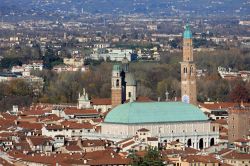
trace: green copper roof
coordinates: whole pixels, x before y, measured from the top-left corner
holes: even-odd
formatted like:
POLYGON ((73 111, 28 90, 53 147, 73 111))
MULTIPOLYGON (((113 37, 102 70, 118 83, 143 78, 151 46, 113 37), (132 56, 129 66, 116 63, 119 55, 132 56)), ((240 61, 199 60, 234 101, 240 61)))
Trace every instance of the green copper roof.
POLYGON ((185 30, 183 35, 184 39, 191 39, 192 37, 192 32, 191 32, 189 24, 188 23, 185 27, 185 30))
POLYGON ((113 71, 121 71, 121 69, 120 65, 116 64, 114 65, 113 66, 113 71))
POLYGON ((104 121, 104 122, 109 123, 121 123, 126 124, 147 123, 154 123, 173 122, 196 121, 204 121, 208 120, 208 119, 204 113, 197 107, 193 105, 180 102, 131 102, 129 103, 123 104, 116 107, 109 113, 107 115, 104 121))

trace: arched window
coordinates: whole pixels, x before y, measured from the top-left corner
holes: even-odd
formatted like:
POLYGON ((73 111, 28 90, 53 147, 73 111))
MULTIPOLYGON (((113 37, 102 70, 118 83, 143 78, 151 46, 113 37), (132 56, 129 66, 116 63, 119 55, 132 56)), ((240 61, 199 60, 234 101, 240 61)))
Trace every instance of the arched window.
POLYGON ((203 139, 202 137, 199 141, 199 148, 201 151, 204 147, 204 144, 203 139))
POLYGON ((188 139, 187 144, 188 147, 191 147, 192 145, 192 140, 190 139, 188 139))
POLYGON ((210 146, 213 146, 215 143, 214 138, 211 138, 210 142, 210 146))
POLYGON ((190 69, 190 74, 194 73, 193 72, 193 66, 191 66, 190 69))
POLYGON ((119 87, 119 79, 117 79, 116 82, 116 87, 119 87))
POLYGON ((187 73, 187 67, 184 67, 183 72, 186 73, 187 73))

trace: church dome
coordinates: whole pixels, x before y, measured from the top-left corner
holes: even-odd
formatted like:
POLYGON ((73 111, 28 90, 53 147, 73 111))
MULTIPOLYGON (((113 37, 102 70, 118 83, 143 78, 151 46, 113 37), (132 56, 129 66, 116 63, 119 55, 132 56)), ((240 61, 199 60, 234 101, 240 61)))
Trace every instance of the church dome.
POLYGON ((136 82, 134 78, 134 75, 131 73, 126 73, 125 78, 126 86, 136 86, 136 82))
POLYGON ((192 37, 192 33, 188 24, 185 26, 185 30, 183 35, 184 39, 191 39, 192 37))
POLYGON ((112 123, 129 124, 152 123, 157 123, 176 122, 199 121, 207 121, 208 119, 206 115, 197 107, 193 105, 184 103, 182 102, 129 102, 131 103, 126 103, 118 106, 114 108, 111 112, 108 113, 104 121, 106 123, 112 123))

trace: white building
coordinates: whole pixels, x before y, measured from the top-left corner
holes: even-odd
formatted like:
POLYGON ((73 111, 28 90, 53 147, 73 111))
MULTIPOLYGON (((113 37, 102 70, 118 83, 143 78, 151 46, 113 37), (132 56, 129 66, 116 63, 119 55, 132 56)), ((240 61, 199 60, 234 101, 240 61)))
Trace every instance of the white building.
POLYGON ((30 71, 35 70, 42 71, 43 69, 43 61, 32 61, 32 62, 28 64, 24 64, 21 66, 13 66, 11 70, 11 72, 18 72, 22 73, 26 71, 30 71))
POLYGON ((94 53, 90 55, 90 59, 98 60, 103 59, 106 61, 108 59, 112 61, 122 61, 124 57, 127 57, 128 60, 131 61, 135 58, 133 53, 134 53, 132 49, 118 49, 108 48, 107 50, 106 48, 106 53, 94 53))

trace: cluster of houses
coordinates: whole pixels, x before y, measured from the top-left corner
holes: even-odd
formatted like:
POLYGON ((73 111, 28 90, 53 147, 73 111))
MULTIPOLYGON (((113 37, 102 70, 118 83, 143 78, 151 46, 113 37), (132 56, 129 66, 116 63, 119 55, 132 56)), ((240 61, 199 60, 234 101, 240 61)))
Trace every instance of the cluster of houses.
POLYGON ((250 77, 250 71, 232 71, 232 69, 231 68, 227 68, 229 69, 219 66, 218 68, 218 72, 221 78, 228 80, 232 80, 239 79, 239 78, 243 80, 244 81, 249 81, 250 77))
POLYGON ((89 69, 88 67, 84 65, 84 58, 79 56, 74 56, 71 58, 64 58, 63 60, 63 64, 58 65, 54 66, 52 70, 58 73, 65 72, 78 72, 76 71, 84 72, 88 70, 89 69))
POLYGON ((222 165, 250 165, 250 135, 229 141, 230 134, 231 130, 228 123, 231 115, 230 108, 234 107, 237 103, 203 103, 198 106, 213 120, 212 125, 212 129, 220 132, 219 143, 201 150, 189 147, 186 143, 176 140, 165 142, 160 141, 159 137, 152 136, 151 131, 145 128, 139 128, 134 136, 116 141, 108 139, 102 133, 102 124, 105 117, 111 109, 111 98, 88 100, 88 95, 83 89, 83 93, 79 95, 78 104, 64 105, 38 104, 23 108, 14 107, 6 113, 0 113, 0 164, 5 165, 81 165, 85 166, 90 165, 131 165, 132 160, 129 156, 132 150, 137 155, 143 157, 146 153, 149 147, 159 149, 160 156, 165 165, 173 166, 190 165, 213 165, 217 166, 222 165))

